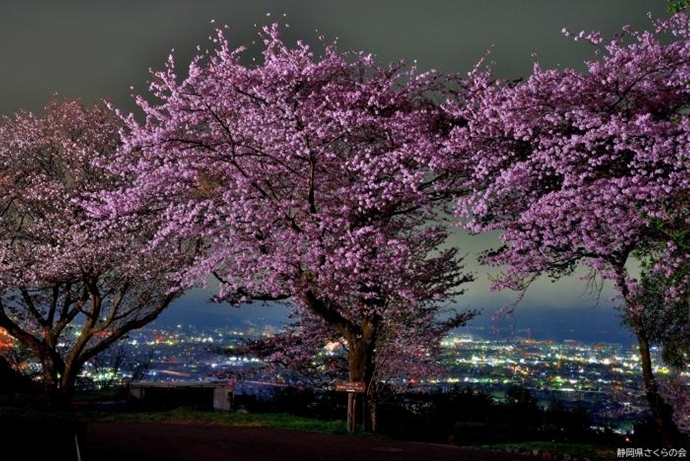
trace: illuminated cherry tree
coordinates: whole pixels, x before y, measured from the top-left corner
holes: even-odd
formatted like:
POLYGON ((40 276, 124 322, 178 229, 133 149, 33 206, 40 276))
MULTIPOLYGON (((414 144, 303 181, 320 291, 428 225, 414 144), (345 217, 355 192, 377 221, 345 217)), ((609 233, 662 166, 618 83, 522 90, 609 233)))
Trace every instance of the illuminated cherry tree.
MULTIPOLYGON (((361 52, 339 52, 335 44, 323 42, 323 53, 317 56, 303 41, 290 48, 280 37, 278 24, 262 29, 263 57, 254 63, 245 57, 245 48, 231 49, 221 30, 213 39, 216 47, 193 58, 185 78, 178 78, 172 56, 165 70, 154 73, 150 89, 153 103, 140 96, 137 101, 146 118, 141 122, 131 115, 124 118, 128 129, 117 166, 120 172, 137 176, 131 188, 107 201, 99 212, 121 217, 142 207, 160 207, 160 230, 153 245, 173 235, 182 238, 202 238, 206 248, 188 279, 193 282, 213 273, 221 282, 218 299, 241 304, 253 300, 289 300, 300 312, 317 317, 348 344, 349 380, 372 383, 377 342, 386 319, 424 316, 431 304, 451 301, 470 277, 463 272, 457 249, 442 246, 448 234, 447 224, 437 215, 438 205, 451 193, 447 182, 430 172, 427 166, 448 129, 446 117, 432 99, 446 90, 434 73, 420 74, 402 64, 379 67, 372 56, 361 52)), ((456 323, 462 323, 472 315, 460 313, 456 323)), ((403 320, 395 328, 407 328, 403 320)))
POLYGON ((596 58, 586 63, 586 70, 545 69, 536 64, 530 77, 521 82, 493 80, 490 67, 480 63, 470 75, 464 94, 466 99, 447 108, 461 123, 452 133, 446 154, 439 159, 439 166, 470 176, 471 193, 458 200, 458 213, 472 232, 499 231, 505 245, 485 255, 484 263, 507 268, 494 287, 523 290, 536 275, 547 274, 556 278, 572 272, 578 263, 586 263, 593 271, 592 275, 613 282, 626 306, 639 342, 644 383, 651 410, 668 444, 673 442, 676 430, 652 372, 648 338, 640 322, 634 321, 646 307, 637 302, 641 285, 631 270, 640 263, 674 280, 666 294, 670 299, 685 295, 688 285, 687 271, 677 271, 687 264, 689 255, 670 234, 673 229, 688 229, 687 199, 689 186, 690 120, 686 115, 690 102, 690 45, 687 15, 679 13, 663 21, 655 21, 652 30, 639 32, 628 29, 606 44, 598 33, 580 33, 573 38, 588 41, 596 47, 596 58))
POLYGON ((120 339, 127 333, 152 321, 180 292, 178 283, 167 276, 172 266, 181 267, 181 259, 168 259, 169 255, 180 254, 169 249, 161 253, 141 254, 141 248, 153 230, 143 220, 134 227, 127 223, 105 223, 90 220, 81 204, 91 194, 118 187, 119 180, 98 165, 113 156, 119 144, 119 122, 112 112, 103 105, 86 106, 75 100, 60 101, 56 97, 45 109, 43 117, 24 111, 3 119, 0 128, 0 295, 0 326, 31 352, 42 368, 43 385, 55 404, 65 404, 71 397, 77 376, 85 363, 120 339))

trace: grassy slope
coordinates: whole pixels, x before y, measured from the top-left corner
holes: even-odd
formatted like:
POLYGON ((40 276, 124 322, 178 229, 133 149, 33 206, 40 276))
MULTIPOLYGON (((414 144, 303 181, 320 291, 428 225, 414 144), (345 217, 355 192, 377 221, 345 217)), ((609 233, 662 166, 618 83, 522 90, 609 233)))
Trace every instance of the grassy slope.
POLYGON ((295 416, 287 414, 253 414, 234 412, 208 412, 180 409, 164 412, 110 413, 90 413, 85 417, 89 419, 140 422, 150 422, 176 424, 186 424, 217 425, 239 427, 267 427, 341 434, 346 433, 346 424, 342 421, 326 421, 295 416))

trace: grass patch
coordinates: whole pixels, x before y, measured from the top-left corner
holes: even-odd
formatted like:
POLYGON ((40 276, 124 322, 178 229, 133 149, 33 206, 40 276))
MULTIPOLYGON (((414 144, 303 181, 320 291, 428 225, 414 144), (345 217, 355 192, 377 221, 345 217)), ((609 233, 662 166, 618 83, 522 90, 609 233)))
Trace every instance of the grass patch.
POLYGON ((539 453, 549 452, 553 454, 568 454, 574 457, 601 460, 616 460, 616 448, 610 448, 589 444, 559 443, 555 442, 533 441, 533 442, 511 443, 473 446, 473 448, 484 450, 509 451, 516 450, 523 452, 530 453, 534 450, 539 450, 539 453))
POLYGON ((347 433, 345 421, 328 421, 302 417, 286 414, 264 414, 225 412, 208 412, 184 409, 176 409, 171 411, 159 412, 93 413, 89 413, 86 417, 91 420, 139 422, 148 422, 162 424, 181 424, 214 425, 237 427, 261 427, 287 429, 337 434, 343 434, 347 433))

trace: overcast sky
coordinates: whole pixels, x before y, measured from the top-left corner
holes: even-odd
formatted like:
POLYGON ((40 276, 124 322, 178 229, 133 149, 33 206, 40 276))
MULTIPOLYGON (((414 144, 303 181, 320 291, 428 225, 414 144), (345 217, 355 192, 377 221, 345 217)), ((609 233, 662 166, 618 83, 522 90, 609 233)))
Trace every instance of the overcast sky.
MULTIPOLYGON (((535 59, 546 67, 581 67, 584 60, 593 56, 591 46, 563 37, 561 30, 598 30, 609 38, 626 24, 638 29, 649 27, 648 12, 655 17, 667 17, 666 0, 421 0, 350 0, 346 2, 307 0, 113 0, 109 1, 87 0, 3 0, 0 10, 0 114, 8 115, 20 109, 40 111, 54 93, 67 97, 81 97, 86 103, 108 98, 117 106, 132 111, 131 86, 138 93, 145 93, 150 69, 160 69, 173 48, 177 63, 185 68, 197 47, 207 48, 215 27, 228 25, 227 37, 237 46, 251 43, 256 37, 257 28, 277 20, 290 26, 284 34, 288 42, 300 39, 315 44, 319 35, 338 39, 341 50, 356 49, 373 53, 382 62, 416 60, 421 69, 466 73, 490 48, 497 75, 508 79, 527 76, 535 59)), ((518 328, 543 325, 544 316, 529 314, 554 309, 553 324, 581 331, 591 331, 592 322, 608 322, 614 330, 618 327, 607 300, 594 309, 592 296, 582 296, 585 287, 576 277, 553 284, 545 281, 531 289, 521 307, 523 315, 518 328)), ((512 300, 512 293, 490 293, 485 269, 471 267, 478 272, 478 280, 460 302, 460 306, 495 308, 512 300)), ((488 238, 458 238, 471 256, 494 241, 488 238)), ((175 313, 194 304, 194 295, 178 302, 175 313)))
POLYGON ((380 61, 417 60, 420 67, 437 69, 446 72, 466 72, 491 47, 498 75, 516 79, 529 73, 533 55, 547 67, 559 65, 577 67, 592 53, 588 46, 563 37, 560 31, 564 26, 574 31, 599 30, 609 36, 627 24, 639 28, 648 26, 647 12, 665 17, 666 0, 431 0, 417 1, 395 0, 352 0, 339 2, 319 0, 110 0, 3 0, 0 10, 0 55, 2 59, 0 78, 1 113, 8 114, 20 109, 39 110, 55 91, 65 96, 80 96, 89 101, 109 96, 117 105, 125 107, 131 103, 129 86, 134 86, 137 92, 145 91, 150 68, 160 69, 172 48, 181 66, 186 64, 198 45, 205 49, 215 26, 229 25, 229 39, 238 45, 247 44, 256 38, 256 27, 278 20, 289 24, 288 39, 301 39, 314 44, 319 34, 338 39, 342 49, 359 49, 374 53, 380 61))

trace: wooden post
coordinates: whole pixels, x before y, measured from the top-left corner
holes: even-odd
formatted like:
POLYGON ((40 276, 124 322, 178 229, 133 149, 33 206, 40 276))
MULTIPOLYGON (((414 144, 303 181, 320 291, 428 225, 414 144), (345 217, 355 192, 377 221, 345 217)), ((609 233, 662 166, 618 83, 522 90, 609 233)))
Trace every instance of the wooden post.
POLYGON ((356 400, 354 392, 348 392, 347 418, 347 432, 351 433, 355 432, 356 428, 356 400))
MULTIPOLYGON (((364 382, 352 382, 342 381, 340 382, 336 382, 336 391, 342 391, 347 392, 348 396, 347 413, 347 432, 355 432, 357 424, 356 413, 356 393, 363 393, 367 390, 364 382)), ((364 416, 365 412, 362 413, 364 416)))

